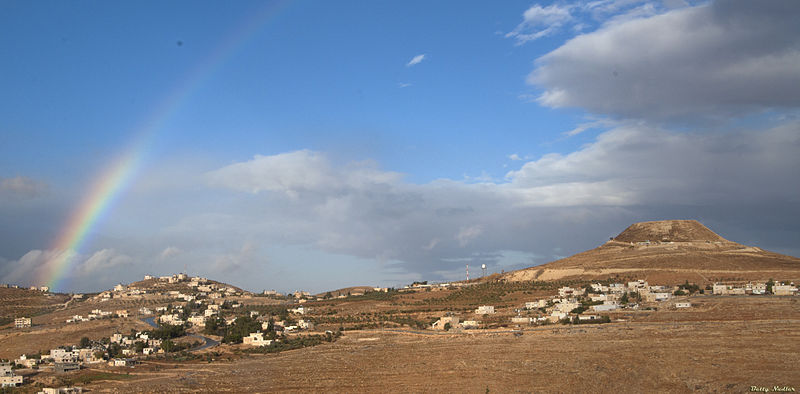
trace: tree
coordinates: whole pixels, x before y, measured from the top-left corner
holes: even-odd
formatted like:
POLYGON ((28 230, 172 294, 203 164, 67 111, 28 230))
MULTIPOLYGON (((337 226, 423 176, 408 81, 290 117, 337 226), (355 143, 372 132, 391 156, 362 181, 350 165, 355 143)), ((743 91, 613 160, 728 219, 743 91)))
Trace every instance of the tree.
POLYGON ((109 358, 113 358, 120 354, 122 349, 121 350, 121 346, 117 343, 113 343, 109 345, 107 349, 109 358))
POLYGON ((624 293, 622 297, 620 299, 620 303, 625 304, 627 304, 629 302, 629 298, 627 293, 624 293))
POLYGON ((451 328, 451 323, 447 322, 449 323, 445 323, 444 328, 445 331, 449 331, 451 328))
POLYGON ((766 293, 769 294, 773 294, 773 287, 775 283, 773 279, 771 277, 768 282, 766 284, 766 293))
POLYGON ((174 350, 176 346, 174 342, 172 340, 168 339, 163 341, 162 340, 161 347, 165 352, 170 352, 174 350))
POLYGON ((224 343, 241 343, 243 337, 248 336, 250 333, 255 332, 261 329, 261 324, 248 316, 242 316, 237 318, 231 326, 229 326, 225 333, 223 340, 224 343))
POLYGON ((82 337, 80 340, 80 345, 79 343, 80 348, 86 348, 90 347, 91 343, 91 342, 88 337, 82 337))

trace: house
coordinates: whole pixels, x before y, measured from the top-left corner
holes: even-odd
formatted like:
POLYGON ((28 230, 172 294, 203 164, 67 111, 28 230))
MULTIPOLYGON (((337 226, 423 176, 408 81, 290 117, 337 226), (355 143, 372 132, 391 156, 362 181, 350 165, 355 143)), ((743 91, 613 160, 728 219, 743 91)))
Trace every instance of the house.
POLYGON ((459 318, 454 316, 444 316, 432 324, 432 329, 439 330, 446 330, 445 326, 449 324, 448 328, 452 328, 456 327, 459 323, 459 318))
POLYGON ((596 315, 579 315, 578 318, 579 321, 591 321, 600 319, 600 316, 596 315))
POLYGON ((153 353, 154 353, 154 348, 150 347, 146 347, 142 349, 143 354, 145 355, 149 355, 153 353))
POLYGON ((119 333, 115 333, 110 337, 110 341, 113 343, 119 343, 122 341, 123 337, 123 335, 119 333))
POLYGON ((723 295, 728 294, 728 290, 729 286, 722 284, 714 284, 712 287, 712 294, 717 295, 723 295))
POLYGON ((532 309, 543 308, 547 306, 547 300, 544 299, 532 302, 526 302, 525 305, 525 309, 532 309))
POLYGON ((36 394, 79 394, 83 393, 82 387, 65 387, 61 388, 42 388, 42 390, 36 394))
POLYGON ((252 333, 248 336, 243 338, 243 342, 245 345, 256 346, 269 346, 272 342, 272 340, 264 339, 263 335, 260 331, 256 331, 258 332, 252 333))
POLYGON ((493 314, 495 313, 494 306, 488 306, 484 305, 479 307, 475 310, 475 314, 493 314))
POLYGON ((798 290, 795 286, 789 285, 774 285, 772 289, 772 291, 774 295, 783 296, 791 296, 796 294, 798 290))
POLYGON ((56 349, 51 349, 49 357, 56 363, 74 362, 75 360, 74 356, 73 356, 72 352, 68 352, 64 349, 58 348, 56 349))
POLYGON ((125 290, 125 286, 122 284, 118 284, 114 286, 114 291, 117 292, 121 292, 125 290))
POLYGON ((553 322, 557 322, 562 319, 566 318, 568 316, 567 313, 556 310, 555 310, 551 312, 551 313, 547 318, 548 321, 553 322))
POLYGON ((615 303, 603 303, 605 304, 591 306, 592 311, 596 312, 611 311, 618 309, 619 306, 615 303))
POLYGON ((114 312, 118 317, 125 318, 129 317, 129 312, 126 310, 118 310, 114 312))
POLYGON ((9 363, 4 362, 0 364, 0 387, 6 388, 7 387, 17 387, 23 384, 23 377, 15 375, 9 363))
POLYGON ((54 372, 57 373, 64 373, 80 369, 80 365, 78 363, 74 362, 56 362, 54 365, 54 372))
POLYGON ((29 358, 24 354, 22 354, 19 359, 17 359, 13 362, 16 364, 25 366, 27 368, 31 368, 36 365, 38 365, 40 360, 35 358, 29 358))
POLYGON ((627 288, 632 291, 636 291, 641 290, 648 289, 649 287, 648 283, 645 281, 640 279, 636 281, 627 283, 627 288))
POLYGON ((290 310, 290 313, 301 314, 305 314, 307 311, 306 307, 300 306, 296 308, 290 310))
POLYGON ((676 308, 688 308, 692 306, 690 302, 676 302, 675 305, 676 308))
POLYGON ((47 286, 43 286, 39 287, 39 289, 41 292, 49 292, 49 287, 47 286))
POLYGON ((188 320, 192 325, 202 327, 206 326, 205 325, 206 316, 190 316, 188 320))
POLYGON ((559 296, 562 297, 567 297, 576 295, 580 295, 584 294, 585 290, 586 289, 574 289, 570 287, 567 286, 559 288, 559 296))
POLYGON ((649 293, 649 292, 645 294, 645 300, 651 302, 656 302, 665 301, 671 298, 672 294, 667 292, 661 293, 649 293))
POLYGON ((302 329, 311 330, 313 330, 314 326, 314 323, 310 321, 302 319, 301 318, 298 322, 298 326, 302 329))
POLYGON ((148 309, 150 308, 143 307, 139 309, 139 314, 142 315, 149 315, 153 314, 152 310, 148 309))
POLYGON ((466 320, 460 323, 460 325, 465 329, 477 329, 479 326, 479 322, 474 320, 466 320))
POLYGON ((130 366, 135 364, 135 360, 131 359, 121 358, 115 358, 111 360, 110 360, 108 364, 110 366, 119 367, 130 366))
POLYGON ((15 328, 27 328, 31 327, 31 318, 28 318, 23 317, 19 318, 15 318, 15 328))
POLYGON ((577 301, 572 300, 570 301, 563 301, 555 304, 554 306, 554 310, 567 314, 571 312, 573 310, 581 306, 581 303, 577 302, 577 301))
POLYGON ((529 324, 531 323, 531 319, 530 317, 516 316, 511 318, 511 322, 514 324, 529 324))

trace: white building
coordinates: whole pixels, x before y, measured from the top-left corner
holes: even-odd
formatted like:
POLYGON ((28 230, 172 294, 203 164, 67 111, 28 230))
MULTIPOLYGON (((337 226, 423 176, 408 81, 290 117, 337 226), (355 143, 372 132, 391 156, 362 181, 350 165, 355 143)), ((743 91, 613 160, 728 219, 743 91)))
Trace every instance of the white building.
POLYGON ((23 317, 19 318, 15 318, 15 328, 27 328, 31 327, 31 318, 28 318, 23 317))
POLYGON ((23 377, 14 374, 9 363, 0 363, 0 387, 17 387, 23 384, 23 377))
POLYGON ((460 323, 460 325, 465 329, 475 329, 479 327, 479 322, 474 320, 466 320, 460 323))
POLYGON ((791 296, 797 294, 798 289, 794 286, 790 285, 779 285, 775 284, 777 285, 773 285, 772 291, 774 295, 785 296, 791 296))
POLYGON ((525 304, 525 308, 528 309, 532 309, 543 308, 547 306, 547 300, 544 299, 532 302, 526 302, 525 304))
POLYGON ((495 313, 494 306, 488 306, 485 305, 478 307, 475 311, 476 314, 493 314, 495 313))
POLYGON ((272 340, 264 339, 263 333, 259 332, 255 332, 250 334, 249 336, 243 338, 243 342, 245 345, 256 346, 269 346, 272 342, 272 340))

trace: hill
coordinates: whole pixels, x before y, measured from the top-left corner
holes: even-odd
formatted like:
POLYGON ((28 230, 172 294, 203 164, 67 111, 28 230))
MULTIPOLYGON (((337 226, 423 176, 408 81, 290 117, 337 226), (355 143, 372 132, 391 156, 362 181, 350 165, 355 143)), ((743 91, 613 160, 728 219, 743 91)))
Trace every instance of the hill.
POLYGON ((736 281, 767 280, 771 278, 787 280, 800 278, 800 259, 736 243, 725 239, 695 220, 669 220, 635 223, 601 246, 557 261, 504 274, 503 279, 510 281, 541 280, 627 278, 639 278, 666 284, 687 281, 699 283, 708 283, 718 281, 736 281))

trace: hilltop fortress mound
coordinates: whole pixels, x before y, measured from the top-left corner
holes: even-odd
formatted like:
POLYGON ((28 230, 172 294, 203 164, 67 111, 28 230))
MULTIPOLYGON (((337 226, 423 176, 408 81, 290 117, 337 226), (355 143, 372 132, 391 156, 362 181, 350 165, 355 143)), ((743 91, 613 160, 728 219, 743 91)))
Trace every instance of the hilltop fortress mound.
POLYGON ((667 220, 663 221, 655 221, 634 223, 613 239, 620 242, 630 242, 634 243, 651 241, 652 242, 728 242, 726 240, 709 229, 696 220, 667 220))
POLYGON ((596 280, 616 278, 647 279, 651 281, 667 284, 688 281, 698 283, 709 283, 717 281, 743 281, 777 279, 788 280, 800 278, 800 259, 747 246, 726 240, 696 220, 666 220, 634 223, 617 236, 598 247, 557 261, 504 274, 502 279, 510 281, 543 280, 596 280))

